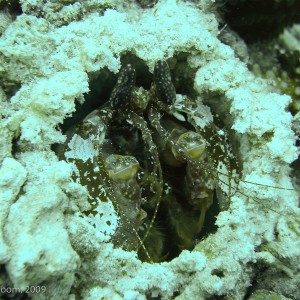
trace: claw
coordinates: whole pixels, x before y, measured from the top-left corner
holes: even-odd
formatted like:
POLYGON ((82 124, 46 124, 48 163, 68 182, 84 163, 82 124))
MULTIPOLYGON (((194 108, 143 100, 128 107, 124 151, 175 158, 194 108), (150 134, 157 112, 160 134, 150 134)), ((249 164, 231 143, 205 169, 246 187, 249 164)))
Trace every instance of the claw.
POLYGON ((159 96, 163 102, 164 102, 169 105, 172 105, 176 100, 176 91, 171 79, 171 76, 169 67, 166 61, 162 60, 160 60, 155 64, 154 73, 154 80, 159 96))
POLYGON ((131 64, 127 64, 121 69, 117 82, 112 92, 110 97, 109 102, 112 106, 112 107, 121 106, 125 105, 128 102, 134 88, 136 79, 136 72, 134 68, 131 64))

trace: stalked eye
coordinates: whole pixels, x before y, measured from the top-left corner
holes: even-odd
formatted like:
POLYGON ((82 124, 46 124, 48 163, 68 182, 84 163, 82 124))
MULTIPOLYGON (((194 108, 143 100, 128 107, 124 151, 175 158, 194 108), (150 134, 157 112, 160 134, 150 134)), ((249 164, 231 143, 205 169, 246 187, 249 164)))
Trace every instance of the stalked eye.
MULTIPOLYGON (((178 137, 177 144, 184 152, 186 155, 195 160, 199 160, 204 152, 206 146, 205 141, 200 134, 197 133, 192 131, 189 131, 182 134, 178 137)), ((175 158, 180 160, 181 156, 174 148, 172 148, 172 152, 175 157, 175 158)))
POLYGON ((171 105, 175 102, 176 98, 176 91, 171 79, 171 76, 169 67, 166 61, 160 60, 155 64, 154 73, 154 80, 156 87, 158 93, 161 100, 166 103, 166 104, 171 105))
POLYGON ((126 64, 128 65, 123 66, 119 74, 119 76, 116 84, 111 94, 109 101, 110 103, 113 107, 125 105, 128 101, 132 93, 134 86, 135 86, 136 74, 134 67, 130 64, 126 64))
POLYGON ((135 177, 138 170, 140 166, 138 161, 137 161, 135 157, 131 156, 116 155, 114 154, 109 156, 105 159, 105 161, 106 167, 110 178, 116 180, 124 180, 124 181, 132 179, 135 177))

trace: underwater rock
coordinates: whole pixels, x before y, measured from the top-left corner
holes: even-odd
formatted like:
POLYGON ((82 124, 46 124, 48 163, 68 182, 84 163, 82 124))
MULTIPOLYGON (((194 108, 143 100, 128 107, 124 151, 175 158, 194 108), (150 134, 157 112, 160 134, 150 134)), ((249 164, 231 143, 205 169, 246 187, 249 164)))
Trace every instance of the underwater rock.
POLYGON ((249 300, 286 300, 290 299, 271 291, 260 289, 262 290, 257 290, 253 293, 251 295, 249 298, 249 300))
POLYGON ((296 115, 300 108, 300 90, 299 86, 300 82, 300 25, 295 25, 290 28, 286 28, 279 36, 271 40, 255 44, 249 47, 250 60, 249 61, 249 67, 257 77, 261 77, 267 79, 270 84, 269 86, 271 90, 278 93, 290 95, 292 100, 288 108, 293 115, 296 115))
POLYGON ((3 236, 3 232, 4 226, 6 222, 10 207, 19 193, 21 188, 25 181, 26 175, 26 171, 22 165, 17 161, 12 158, 8 157, 3 160, 0 171, 0 186, 1 188, 0 207, 1 205, 0 222, 1 233, 0 238, 0 263, 6 263, 9 259, 9 252, 3 236))
POLYGON ((25 166, 19 172, 23 172, 23 182, 25 178, 24 172, 27 171, 26 181, 28 181, 23 187, 23 191, 19 193, 18 200, 10 206, 8 215, 4 229, 4 233, 9 249, 10 259, 6 265, 7 271, 14 285, 22 289, 30 285, 37 285, 46 280, 52 277, 61 278, 73 273, 79 267, 79 257, 72 248, 69 242, 68 234, 65 228, 63 212, 66 208, 68 201, 66 196, 57 183, 67 179, 68 174, 63 163, 53 161, 54 157, 46 153, 37 152, 32 152, 22 153, 18 158, 18 164, 25 166))
POLYGON ((224 17, 225 22, 229 25, 229 27, 235 31, 248 42, 253 42, 261 40, 271 39, 275 37, 279 34, 286 28, 300 21, 300 17, 298 13, 300 6, 298 0, 267 0, 263 1, 255 0, 217 0, 217 5, 220 6, 220 10, 224 17))
MULTIPOLYGON (((0 76, 6 97, 1 97, 2 118, 1 123, 8 147, 1 147, 1 161, 8 158, 14 159, 20 183, 5 186, 5 193, 13 195, 3 224, 1 250, 9 260, 4 259, 6 271, 13 285, 24 290, 27 285, 47 285, 48 292, 40 296, 90 299, 103 297, 110 298, 144 299, 153 297, 187 299, 202 299, 224 295, 241 298, 245 296, 260 268, 267 268, 276 274, 283 271, 281 261, 289 264, 290 273, 286 280, 287 289, 281 288, 280 293, 288 297, 297 297, 300 247, 293 247, 299 240, 299 223, 298 192, 294 189, 289 165, 297 156, 296 138, 292 130, 292 115, 285 110, 292 98, 271 92, 267 81, 256 78, 234 54, 233 50, 218 40, 218 23, 211 9, 211 1, 204 0, 197 3, 172 0, 161 0, 152 8, 143 9, 135 3, 111 0, 109 8, 100 10, 92 8, 67 19, 65 23, 47 6, 41 8, 42 1, 24 1, 22 10, 29 8, 5 29, 0 42, 0 76), (134 251, 129 252, 114 246, 103 232, 99 232, 91 217, 82 213, 91 209, 86 188, 72 179, 72 164, 59 160, 54 151, 54 144, 64 143, 66 137, 59 127, 70 115, 79 113, 79 108, 90 88, 89 81, 98 75, 103 76, 102 70, 118 73, 125 53, 133 54, 147 65, 151 74, 157 61, 170 59, 170 70, 176 63, 176 55, 185 53, 186 75, 194 85, 196 97, 187 109, 200 110, 193 120, 200 128, 209 114, 199 103, 203 101, 217 113, 230 132, 232 144, 237 150, 242 172, 237 189, 229 199, 229 206, 216 217, 217 231, 194 242, 194 251, 185 250, 169 262, 153 263, 141 262, 134 251), (52 287, 57 283, 55 295, 52 287)), ((103 205, 99 212, 105 220, 115 222, 116 217, 111 208, 103 205)), ((57 5, 59 13, 69 8, 69 1, 48 1, 49 5, 57 5)), ((218 180, 226 186, 231 179, 218 168, 218 180)), ((1 175, 1 182, 10 182, 11 171, 1 175)), ((176 83, 190 82, 177 73, 176 83)), ((104 94, 103 99, 98 96, 96 108, 108 99, 104 94)), ((114 86, 114 84, 103 79, 104 85, 114 86)), ((176 99, 179 103, 182 95, 177 94, 176 99)), ((82 5, 77 2, 70 6, 82 5)))

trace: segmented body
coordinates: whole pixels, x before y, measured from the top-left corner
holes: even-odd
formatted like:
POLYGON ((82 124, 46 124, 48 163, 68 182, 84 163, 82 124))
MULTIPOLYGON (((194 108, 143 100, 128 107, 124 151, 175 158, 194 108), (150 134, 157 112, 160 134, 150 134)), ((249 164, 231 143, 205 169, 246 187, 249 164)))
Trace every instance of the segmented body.
POLYGON ((194 237, 202 230, 206 212, 212 204, 215 190, 218 195, 219 206, 223 209, 228 208, 231 194, 238 190, 237 163, 232 153, 225 132, 220 130, 214 123, 213 117, 206 106, 185 96, 176 98, 176 92, 172 82, 169 67, 165 61, 157 61, 154 71, 154 84, 148 92, 141 88, 135 90, 135 69, 129 64, 124 66, 120 72, 118 80, 107 103, 91 113, 81 122, 69 131, 67 141, 60 151, 60 156, 75 164, 74 179, 86 186, 89 193, 91 208, 86 214, 99 215, 98 208, 100 201, 112 201, 119 218, 119 223, 111 240, 116 247, 121 247, 126 250, 137 250, 142 260, 159 261, 168 251, 164 250, 164 238, 162 233, 154 224, 158 214, 168 219, 175 242, 174 247, 191 249, 194 237), (163 172, 175 173, 183 172, 183 176, 178 176, 179 180, 168 179, 163 172))

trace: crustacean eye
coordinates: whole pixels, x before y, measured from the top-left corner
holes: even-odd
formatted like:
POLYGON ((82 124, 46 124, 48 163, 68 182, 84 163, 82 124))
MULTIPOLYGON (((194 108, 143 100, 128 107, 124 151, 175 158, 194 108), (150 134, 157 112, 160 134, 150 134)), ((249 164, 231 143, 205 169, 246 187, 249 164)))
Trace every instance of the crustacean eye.
POLYGON ((139 163, 136 159, 136 158, 131 156, 115 155, 110 155, 105 159, 105 163, 109 177, 115 180, 123 180, 127 181, 134 178, 136 176, 137 172, 140 167, 139 163))
MULTIPOLYGON (((197 160, 199 160, 205 150, 205 145, 206 145, 205 141, 201 136, 201 135, 195 132, 191 131, 187 131, 179 135, 179 136, 176 141, 179 148, 183 150, 186 155, 192 159, 197 160)), ((172 147, 172 152, 175 158, 179 160, 184 160, 184 159, 177 150, 172 147)), ((171 133, 171 137, 178 135, 178 132, 175 128, 171 133)))

